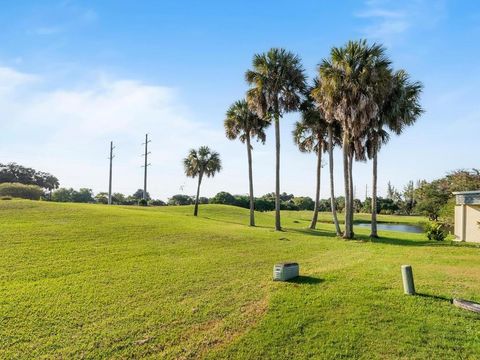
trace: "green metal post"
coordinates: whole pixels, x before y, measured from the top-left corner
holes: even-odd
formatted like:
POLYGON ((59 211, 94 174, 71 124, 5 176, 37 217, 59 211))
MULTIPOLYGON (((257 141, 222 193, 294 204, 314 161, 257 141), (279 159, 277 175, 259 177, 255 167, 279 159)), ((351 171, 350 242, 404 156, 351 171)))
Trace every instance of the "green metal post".
POLYGON ((415 295, 415 291, 413 275, 412 267, 409 265, 402 265, 401 267, 402 277, 403 281, 404 293, 410 295, 415 295))

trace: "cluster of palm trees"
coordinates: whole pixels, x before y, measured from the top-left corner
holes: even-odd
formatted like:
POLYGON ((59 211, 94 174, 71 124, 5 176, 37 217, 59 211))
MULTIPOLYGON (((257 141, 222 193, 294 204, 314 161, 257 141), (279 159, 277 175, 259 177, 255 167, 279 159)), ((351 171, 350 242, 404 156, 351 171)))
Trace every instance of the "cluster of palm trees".
POLYGON ((273 48, 266 53, 254 55, 251 69, 246 72, 245 78, 250 87, 246 94, 246 99, 238 101, 229 108, 224 122, 226 135, 230 139, 239 138, 247 147, 249 171, 250 225, 255 226, 251 142, 255 138, 265 143, 265 128, 273 122, 275 126, 276 158, 275 185, 275 230, 281 230, 280 205, 280 120, 286 112, 300 111, 302 117, 295 125, 293 132, 294 140, 302 152, 314 152, 317 156, 315 209, 310 227, 315 228, 318 216, 322 154, 328 151, 332 213, 337 235, 349 239, 353 238, 353 162, 372 159, 373 169, 372 200, 372 220, 371 237, 377 237, 376 212, 377 155, 380 149, 389 140, 389 133, 400 134, 406 126, 412 125, 423 111, 419 102, 422 86, 419 82, 412 82, 404 70, 394 71, 383 46, 378 44, 369 45, 365 40, 350 41, 342 47, 332 47, 329 57, 323 60, 318 67, 318 73, 311 86, 307 84, 306 76, 299 57, 283 49, 273 48), (333 172, 333 149, 336 145, 342 147, 345 191, 345 222, 342 234, 335 207, 335 194, 333 172))

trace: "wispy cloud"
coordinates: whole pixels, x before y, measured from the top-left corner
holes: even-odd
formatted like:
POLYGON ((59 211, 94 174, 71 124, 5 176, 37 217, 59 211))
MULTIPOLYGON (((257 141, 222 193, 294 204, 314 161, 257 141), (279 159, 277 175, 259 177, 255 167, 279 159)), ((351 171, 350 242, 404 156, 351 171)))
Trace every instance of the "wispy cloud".
POLYGON ((390 45, 415 29, 421 27, 431 27, 436 25, 438 21, 445 16, 445 4, 444 0, 431 1, 423 0, 411 0, 402 2, 386 0, 371 0, 365 2, 364 9, 355 13, 355 17, 364 19, 367 24, 361 29, 362 35, 367 38, 378 40, 390 45))

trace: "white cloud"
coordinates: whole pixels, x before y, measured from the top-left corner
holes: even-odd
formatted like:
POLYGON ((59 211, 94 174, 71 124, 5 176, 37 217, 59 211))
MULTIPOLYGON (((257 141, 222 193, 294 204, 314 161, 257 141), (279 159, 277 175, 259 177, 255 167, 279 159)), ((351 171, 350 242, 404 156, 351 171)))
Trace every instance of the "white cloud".
POLYGON ((412 0, 399 2, 387 0, 371 0, 366 2, 363 10, 354 15, 369 22, 361 29, 362 35, 370 39, 379 40, 391 46, 393 42, 397 40, 415 28, 422 27, 430 27, 435 26, 437 22, 443 18, 445 14, 445 5, 444 0, 431 1, 423 0, 412 0))
POLYGON ((0 71, 0 90, 3 95, 0 99, 1 132, 0 137, 0 162, 14 161, 54 173, 59 177, 63 185, 77 187, 91 187, 96 191, 105 190, 106 155, 109 141, 113 139, 117 146, 117 158, 115 162, 115 179, 116 191, 132 192, 141 185, 141 143, 146 132, 151 133, 152 143, 152 192, 165 198, 178 191, 178 184, 185 181, 180 161, 190 147, 208 144, 216 149, 225 142, 221 128, 213 130, 201 122, 192 120, 192 116, 179 100, 180 96, 178 90, 169 87, 150 85, 134 80, 116 79, 100 76, 86 87, 44 89, 48 79, 21 73, 13 69, 2 67, 0 71), (34 78, 42 86, 27 86, 34 78), (162 179, 162 186, 153 181, 155 177, 162 179))

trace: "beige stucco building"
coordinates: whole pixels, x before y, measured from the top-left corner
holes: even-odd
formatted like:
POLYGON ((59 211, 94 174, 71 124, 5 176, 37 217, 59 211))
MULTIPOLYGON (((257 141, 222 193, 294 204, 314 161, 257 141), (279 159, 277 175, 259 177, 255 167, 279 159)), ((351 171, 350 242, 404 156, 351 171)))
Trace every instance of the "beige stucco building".
POLYGON ((460 241, 476 242, 480 242, 480 190, 476 191, 458 192, 453 193, 456 197, 455 216, 455 226, 454 230, 456 238, 460 241))

